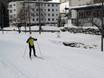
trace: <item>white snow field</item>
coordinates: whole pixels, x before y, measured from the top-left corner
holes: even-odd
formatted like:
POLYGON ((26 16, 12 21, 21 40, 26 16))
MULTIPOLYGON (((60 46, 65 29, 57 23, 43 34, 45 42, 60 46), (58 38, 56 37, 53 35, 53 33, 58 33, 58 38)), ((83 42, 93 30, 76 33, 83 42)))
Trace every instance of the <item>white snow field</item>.
POLYGON ((26 40, 29 36, 29 34, 22 33, 20 34, 16 33, 18 32, 4 32, 4 34, 3 35, 1 31, 0 34, 0 78, 104 78, 104 52, 101 52, 100 49, 100 36, 95 35, 81 34, 73 34, 68 32, 54 33, 43 33, 40 35, 37 33, 32 33, 32 36, 37 38, 39 40, 36 42, 35 43, 37 55, 41 58, 38 58, 32 57, 32 60, 29 59, 28 54, 28 45, 26 42, 26 40), (65 46, 61 43, 63 42, 73 42, 82 43, 86 45, 84 46, 88 48, 84 48, 83 45, 79 47, 73 47, 65 46), (89 48, 89 46, 94 46, 91 48, 89 48))

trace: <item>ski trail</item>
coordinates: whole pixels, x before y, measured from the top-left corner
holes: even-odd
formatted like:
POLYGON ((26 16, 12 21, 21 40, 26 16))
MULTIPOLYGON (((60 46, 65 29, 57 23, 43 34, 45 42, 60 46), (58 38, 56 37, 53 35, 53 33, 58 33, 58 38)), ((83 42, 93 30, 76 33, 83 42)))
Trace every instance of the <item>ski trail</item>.
MULTIPOLYGON (((53 75, 54 75, 59 78, 61 77, 62 78, 77 78, 75 77, 80 78, 96 78, 104 76, 103 74, 104 70, 104 65, 103 60, 101 60, 98 58, 96 57, 95 59, 95 56, 91 56, 87 55, 86 54, 82 52, 83 53, 82 55, 79 49, 71 49, 75 51, 74 52, 70 50, 70 53, 68 50, 72 48, 70 48, 59 46, 55 44, 51 44, 51 42, 46 39, 46 40, 44 39, 41 43, 41 47, 43 51, 44 53, 45 51, 45 55, 51 57, 46 61, 48 61, 47 64, 48 69, 49 69, 52 74, 53 75), (49 47, 50 47, 50 50, 46 48, 49 47), (52 53, 51 49, 52 50, 55 49, 52 53), (44 42, 47 41, 47 44, 44 42), (51 68, 52 66, 52 70, 51 68), (44 47, 45 46, 47 47, 44 47)), ((81 50, 84 51, 86 50, 81 50)))
MULTIPOLYGON (((10 78, 22 78, 20 77, 25 78, 29 78, 31 77, 27 76, 28 75, 23 72, 23 71, 16 67, 16 65, 15 65, 9 61, 8 61, 4 59, 2 60, 0 57, 0 67, 4 67, 2 69, 6 72, 5 74, 8 75, 6 74, 11 74, 8 76, 14 76, 10 78), (5 69, 6 70, 4 70, 4 69, 5 69)), ((5 76, 6 75, 4 75, 4 76, 5 76)))
MULTIPOLYGON (((91 55, 85 54, 85 50, 75 49, 74 47, 74 49, 67 47, 59 46, 61 45, 59 42, 58 46, 56 41, 52 41, 52 42, 47 39, 49 38, 39 38, 38 41, 39 43, 39 47, 38 46, 36 45, 37 52, 41 57, 45 58, 44 60, 38 59, 36 59, 33 57, 35 59, 31 60, 29 59, 27 55, 28 55, 28 51, 27 50, 25 54, 24 51, 24 43, 21 42, 23 42, 22 39, 15 43, 15 40, 12 45, 11 42, 12 42, 11 40, 8 44, 9 47, 8 48, 6 47, 5 52, 3 47, 3 49, 3 51, 1 47, 0 58, 0 78, 100 78, 104 77, 104 67, 103 58, 91 55), (39 49, 40 46, 41 53, 39 53, 39 49), (10 46, 11 44, 12 46, 10 46), (17 44, 18 43, 20 44, 17 44), (11 49, 13 50, 10 50, 11 49)), ((0 46, 5 47, 7 44, 4 40, 4 45, 2 45, 0 46)))

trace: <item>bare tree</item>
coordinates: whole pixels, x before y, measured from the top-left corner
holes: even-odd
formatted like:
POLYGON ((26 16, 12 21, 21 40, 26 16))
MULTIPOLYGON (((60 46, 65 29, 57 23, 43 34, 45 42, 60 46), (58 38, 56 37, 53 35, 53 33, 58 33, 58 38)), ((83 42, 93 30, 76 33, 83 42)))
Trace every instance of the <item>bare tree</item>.
POLYGON ((101 0, 102 6, 101 4, 101 8, 100 12, 101 10, 100 19, 99 17, 100 22, 99 23, 95 23, 97 22, 96 20, 93 24, 97 27, 98 27, 99 30, 101 34, 101 51, 103 51, 103 44, 104 32, 104 3, 103 5, 104 1, 102 0, 101 0))
MULTIPOLYGON (((27 25, 29 27, 30 27, 30 23, 31 25, 30 21, 31 15, 30 16, 31 12, 31 7, 26 5, 25 4, 24 2, 23 5, 19 12, 18 11, 17 18, 17 27, 19 27, 24 26, 25 28, 25 32, 26 30, 27 25)), ((31 34, 31 29, 29 28, 29 30, 31 34)))
MULTIPOLYGON (((33 23, 30 21, 33 16, 34 19, 37 19, 38 18, 37 23, 39 25, 39 31, 41 31, 43 29, 40 27, 45 24, 46 19, 45 19, 45 15, 47 14, 44 12, 44 6, 42 6, 44 3, 43 2, 24 2, 22 8, 20 10, 17 16, 17 20, 18 20, 18 25, 25 25, 25 30, 27 25, 29 27, 30 33, 31 33, 31 27, 30 26, 33 23), (31 4, 35 4, 31 6, 31 4), (33 6, 33 7, 32 6, 33 6)), ((34 21, 34 24, 36 24, 36 21, 34 21)))

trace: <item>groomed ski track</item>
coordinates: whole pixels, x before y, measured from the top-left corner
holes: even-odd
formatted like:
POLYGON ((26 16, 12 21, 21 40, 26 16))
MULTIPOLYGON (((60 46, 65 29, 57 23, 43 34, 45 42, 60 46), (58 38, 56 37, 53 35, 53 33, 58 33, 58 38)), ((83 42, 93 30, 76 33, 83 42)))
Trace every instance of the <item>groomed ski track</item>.
POLYGON ((50 34, 51 35, 45 35, 43 34, 39 36, 37 36, 39 45, 37 45, 37 42, 35 43, 36 47, 37 55, 45 59, 39 59, 32 57, 32 60, 29 59, 28 54, 28 46, 26 43, 27 36, 25 34, 11 33, 6 34, 2 35, 0 32, 1 36, 0 41, 0 78, 103 78, 104 76, 104 54, 96 52, 96 50, 90 50, 82 49, 67 47, 64 46, 60 43, 58 44, 54 42, 52 42, 52 38, 54 38, 54 36, 50 34), (39 49, 40 47, 40 51, 39 49), (97 53, 94 53, 95 52, 97 53))

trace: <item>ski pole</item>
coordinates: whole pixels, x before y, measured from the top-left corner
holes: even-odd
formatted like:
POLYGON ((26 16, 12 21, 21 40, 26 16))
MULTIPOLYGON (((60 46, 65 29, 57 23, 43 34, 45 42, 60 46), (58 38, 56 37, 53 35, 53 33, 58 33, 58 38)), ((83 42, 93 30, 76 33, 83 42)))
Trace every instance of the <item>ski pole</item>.
POLYGON ((39 44, 38 45, 38 40, 37 43, 39 49, 40 55, 42 55, 39 44))
POLYGON ((23 58, 25 56, 26 52, 27 46, 25 46, 25 51, 24 49, 23 58))

